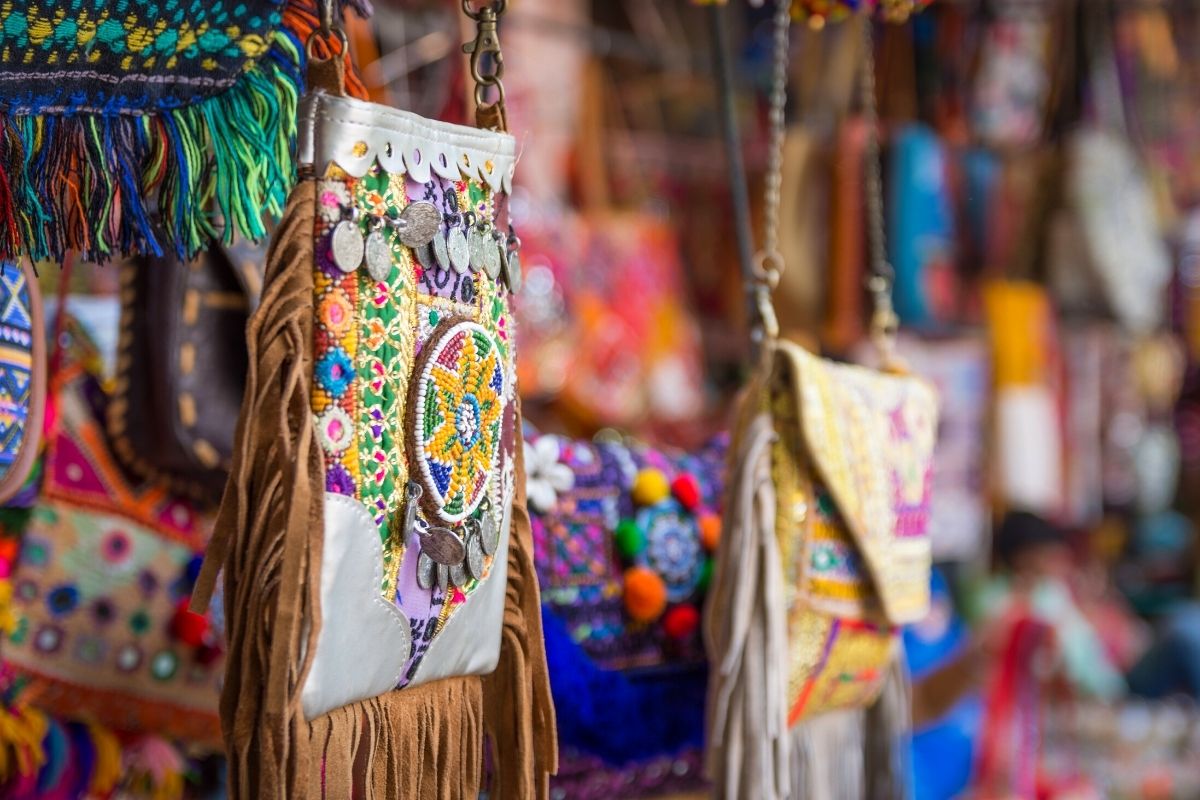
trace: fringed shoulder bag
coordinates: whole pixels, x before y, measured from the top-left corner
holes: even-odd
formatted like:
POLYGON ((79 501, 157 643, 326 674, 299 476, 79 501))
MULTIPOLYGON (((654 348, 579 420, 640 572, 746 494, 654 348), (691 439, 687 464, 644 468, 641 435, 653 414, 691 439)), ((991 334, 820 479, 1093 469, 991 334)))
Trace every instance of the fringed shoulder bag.
MULTIPOLYGON (((557 754, 524 489, 510 296, 520 285, 519 244, 509 224, 508 199, 516 158, 514 138, 503 132, 503 98, 490 105, 476 92, 482 130, 446 124, 344 95, 341 60, 314 59, 309 66, 314 89, 300 103, 299 162, 302 170, 269 251, 262 302, 249 325, 250 370, 229 482, 195 602, 202 607, 223 566, 230 647, 221 711, 232 798, 475 798, 483 785, 484 732, 493 744, 491 796, 504 798, 542 797, 557 754)), ((463 3, 478 26, 471 69, 481 86, 498 78, 497 2, 478 11, 463 3)))
MULTIPOLYGON (((719 798, 897 798, 906 793, 900 763, 909 699, 896 626, 921 619, 929 605, 930 544, 926 532, 937 407, 933 388, 897 369, 889 357, 895 324, 887 268, 883 261, 877 145, 873 133, 868 150, 868 207, 875 272, 870 283, 877 303, 872 327, 891 370, 881 372, 821 359, 796 344, 779 339, 770 294, 784 265, 775 248, 786 85, 789 2, 780 0, 776 15, 776 68, 771 107, 772 145, 767 180, 765 247, 756 260, 753 288, 760 320, 760 364, 742 400, 732 443, 723 532, 707 608, 706 636, 711 662, 708 767, 719 798)), ((873 65, 868 56, 863 75, 867 110, 873 112, 873 65)))

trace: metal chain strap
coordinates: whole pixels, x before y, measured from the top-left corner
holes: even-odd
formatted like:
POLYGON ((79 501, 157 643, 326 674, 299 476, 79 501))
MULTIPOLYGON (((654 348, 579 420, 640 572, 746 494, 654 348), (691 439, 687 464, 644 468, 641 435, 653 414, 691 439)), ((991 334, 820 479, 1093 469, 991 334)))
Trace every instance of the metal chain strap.
POLYGON ((863 35, 863 58, 859 84, 861 110, 867 130, 865 149, 865 197, 869 266, 867 285, 873 301, 873 313, 870 326, 872 336, 879 350, 885 366, 895 364, 895 337, 899 322, 892 303, 892 286, 894 282, 894 270, 887 258, 887 247, 884 210, 881 149, 875 73, 873 22, 867 18, 862 21, 863 35))
POLYGON ((784 142, 786 134, 786 112, 790 38, 790 14, 791 0, 777 0, 773 23, 773 68, 768 111, 768 161, 764 179, 763 246, 754 256, 753 273, 756 281, 755 292, 759 315, 760 335, 771 341, 778 336, 778 322, 771 299, 771 292, 778 284, 786 265, 778 248, 784 142))

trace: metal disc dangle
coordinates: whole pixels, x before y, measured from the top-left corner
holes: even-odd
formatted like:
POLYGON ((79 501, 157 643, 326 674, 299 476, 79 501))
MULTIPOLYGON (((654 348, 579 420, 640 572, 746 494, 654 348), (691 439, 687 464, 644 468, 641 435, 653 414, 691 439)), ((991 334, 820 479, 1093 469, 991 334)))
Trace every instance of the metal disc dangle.
POLYGON ((335 227, 331 240, 331 249, 334 262, 341 271, 348 274, 354 272, 362 263, 364 252, 364 241, 358 223, 353 220, 343 220, 335 227))

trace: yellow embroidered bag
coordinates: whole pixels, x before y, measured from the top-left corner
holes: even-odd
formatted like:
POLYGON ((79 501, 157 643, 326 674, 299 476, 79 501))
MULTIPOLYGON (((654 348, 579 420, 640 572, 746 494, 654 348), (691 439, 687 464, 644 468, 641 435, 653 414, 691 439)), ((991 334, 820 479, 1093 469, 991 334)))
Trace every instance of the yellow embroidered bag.
MULTIPOLYGON (((794 343, 780 339, 770 295, 785 265, 777 250, 778 194, 769 189, 781 169, 789 2, 780 0, 776 14, 776 71, 771 113, 775 144, 768 170, 764 248, 747 272, 758 315, 759 365, 741 404, 733 436, 723 531, 707 607, 706 641, 711 659, 708 766, 717 798, 896 797, 904 794, 898 732, 906 727, 908 697, 897 627, 920 619, 928 612, 931 547, 927 532, 937 402, 932 386, 893 367, 890 356, 896 318, 890 302, 890 271, 884 261, 876 142, 868 148, 868 206, 874 269, 871 287, 876 303, 872 327, 889 370, 879 371, 822 359, 794 343)), ((874 97, 872 82, 864 80, 864 94, 874 97)))

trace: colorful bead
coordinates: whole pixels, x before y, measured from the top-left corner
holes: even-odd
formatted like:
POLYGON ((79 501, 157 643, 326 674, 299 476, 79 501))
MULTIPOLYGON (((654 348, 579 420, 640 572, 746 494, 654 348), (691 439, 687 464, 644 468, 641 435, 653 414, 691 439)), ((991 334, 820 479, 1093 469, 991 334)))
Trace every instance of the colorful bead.
POLYGON ((702 562, 697 583, 697 590, 702 593, 707 591, 712 579, 714 567, 714 563, 712 558, 707 558, 702 562))
POLYGON ((667 603, 667 590, 662 578, 650 569, 643 567, 632 567, 624 572, 624 603, 627 613, 636 622, 649 623, 655 621, 662 615, 667 603))
POLYGON ((698 507, 701 500, 700 489, 697 479, 690 473, 685 472, 678 475, 671 483, 671 492, 683 507, 694 512, 698 507))
POLYGON ((647 543, 646 537, 644 533, 634 520, 624 519, 618 525, 615 532, 616 547, 621 556, 627 560, 631 560, 644 551, 647 543))
POLYGON ((644 506, 649 506, 659 503, 667 497, 670 489, 667 479, 661 471, 653 468, 644 468, 637 473, 632 489, 632 496, 635 503, 644 506))

